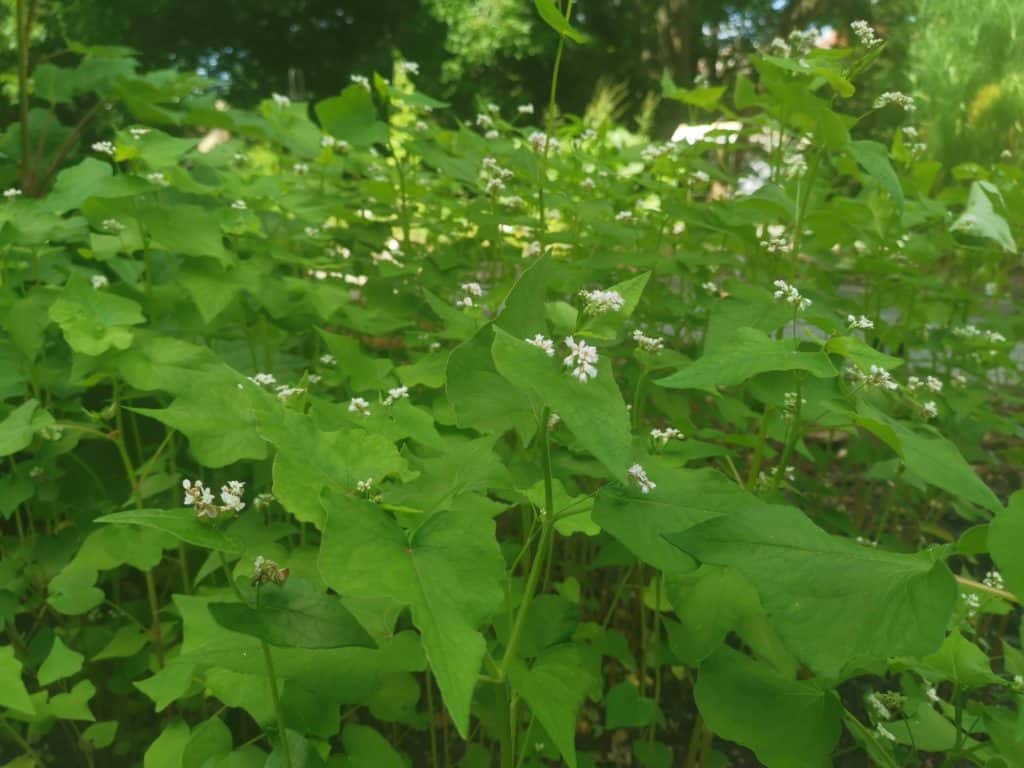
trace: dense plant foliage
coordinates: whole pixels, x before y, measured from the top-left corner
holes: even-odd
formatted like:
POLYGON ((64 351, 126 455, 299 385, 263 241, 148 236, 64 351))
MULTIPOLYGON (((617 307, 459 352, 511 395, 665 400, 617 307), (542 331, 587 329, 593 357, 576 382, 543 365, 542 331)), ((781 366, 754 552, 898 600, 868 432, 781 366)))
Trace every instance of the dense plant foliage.
POLYGON ((79 47, 75 67, 44 64, 23 73, 24 119, 3 134, 10 186, 0 207, 0 532, 0 756, 13 766, 126 764, 157 768, 620 765, 624 766, 1024 765, 1019 597, 1024 594, 1021 394, 1019 233, 1024 194, 1020 161, 942 169, 912 129, 913 104, 899 93, 876 94, 875 109, 905 110, 906 124, 885 144, 863 138, 845 104, 884 44, 862 24, 851 48, 812 51, 801 34, 755 58, 757 81, 741 77, 733 91, 662 84, 664 97, 733 120, 666 144, 557 113, 558 63, 577 32, 545 1, 536 3, 560 39, 549 106, 490 107, 464 125, 414 86, 416 65, 399 61, 390 76, 358 77, 338 95, 309 105, 275 94, 253 111, 230 108, 203 79, 164 71, 141 75, 123 49, 79 47))

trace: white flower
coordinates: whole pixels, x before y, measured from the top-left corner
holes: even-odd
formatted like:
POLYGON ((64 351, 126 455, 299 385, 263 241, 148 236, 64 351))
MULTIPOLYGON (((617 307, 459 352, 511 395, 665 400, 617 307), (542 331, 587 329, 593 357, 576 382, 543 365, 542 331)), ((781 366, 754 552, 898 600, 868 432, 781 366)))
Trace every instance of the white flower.
POLYGON ((169 183, 164 174, 160 172, 154 172, 147 174, 146 179, 151 183, 160 186, 168 187, 169 183))
POLYGON ((650 433, 651 439, 664 446, 672 439, 684 440, 685 436, 681 431, 673 427, 667 427, 663 429, 655 428, 651 429, 650 433))
POLYGON ((938 704, 942 702, 942 700, 939 696, 935 687, 930 685, 925 692, 928 699, 932 702, 938 704))
POLYGON ((305 163, 295 163, 292 167, 293 172, 298 175, 303 175, 307 174, 309 170, 309 166, 305 163))
POLYGON ((943 389, 943 385, 942 381, 933 376, 930 375, 925 378, 925 387, 930 391, 936 393, 941 393, 943 389))
POLYGON ((565 367, 572 368, 571 375, 582 383, 595 378, 598 373, 596 366, 599 358, 597 350, 594 346, 589 345, 584 341, 577 342, 570 336, 565 339, 565 344, 571 349, 570 354, 565 357, 563 361, 565 367))
POLYGON ((320 232, 320 228, 313 226, 308 226, 304 228, 304 232, 307 236, 312 238, 317 236, 320 232))
POLYGON ((990 297, 994 297, 998 292, 998 284, 995 282, 987 282, 984 287, 984 291, 986 296, 990 297))
POLYGON ((245 483, 241 481, 231 480, 220 489, 220 497, 225 509, 235 512, 240 512, 244 509, 245 504, 242 500, 245 487, 245 483))
POLYGON ((371 87, 369 79, 365 76, 354 74, 349 77, 351 82, 364 88, 368 91, 370 91, 371 87))
POLYGON ((555 349, 554 342, 541 334, 537 334, 532 338, 525 339, 526 342, 542 350, 549 357, 553 357, 555 354, 555 349))
POLYGON ((102 229, 111 234, 119 234, 124 231, 125 227, 119 220, 112 218, 104 219, 101 225, 102 229))
POLYGON ((261 554, 254 559, 253 566, 252 586, 258 587, 264 584, 272 582, 279 585, 283 585, 287 579, 290 572, 288 568, 282 568, 277 562, 264 558, 261 554))
POLYGON ((364 416, 369 416, 371 413, 368 401, 360 397, 356 397, 351 399, 348 407, 348 411, 354 413, 364 416))
POLYGON ((500 137, 500 133, 495 129, 492 129, 487 131, 484 135, 486 139, 491 140, 495 140, 500 137))
POLYGON ((998 570, 989 570, 986 574, 983 580, 983 583, 991 588, 1001 590, 1005 590, 1005 582, 1001 574, 998 570))
POLYGON ((1004 335, 996 331, 986 330, 982 334, 986 341, 987 341, 991 344, 998 344, 1005 343, 1007 340, 1004 335))
POLYGON ((254 376, 248 377, 248 380, 259 386, 270 388, 277 384, 276 378, 273 374, 258 372, 254 376))
POLYGON ((220 510, 214 503, 214 494, 198 480, 194 481, 185 478, 181 483, 184 491, 184 506, 194 506, 198 517, 216 518, 220 510))
POLYGON ((583 179, 581 183, 581 187, 587 190, 591 190, 595 188, 596 184, 592 177, 588 176, 583 179))
POLYGON ((967 609, 967 616, 972 619, 977 613, 980 607, 980 599, 977 594, 971 593, 961 593, 961 597, 963 600, 967 609))
POLYGON ((718 293, 718 288, 717 284, 711 281, 708 281, 701 284, 702 289, 708 293, 713 295, 718 293))
POLYGON ((367 495, 372 492, 373 484, 373 478, 370 477, 364 480, 357 481, 356 486, 357 490, 360 494, 367 495))
POLYGON ((457 307, 466 308, 470 308, 475 306, 475 304, 472 297, 467 295, 463 297, 456 299, 455 304, 457 307))
POLYGON ((360 287, 365 286, 368 281, 368 277, 364 275, 345 274, 343 278, 346 283, 360 287))
POLYGON ((388 396, 383 400, 383 405, 388 406, 401 399, 409 399, 409 391, 406 385, 388 389, 388 396))
POLYGON ((913 98, 901 92, 894 91, 884 93, 877 97, 873 105, 875 109, 880 109, 890 105, 895 105, 907 112, 913 112, 916 108, 913 98))
POLYGON ((792 285, 783 280, 775 280, 773 284, 776 289, 773 295, 776 300, 783 300, 794 306, 800 311, 806 310, 812 303, 810 299, 802 296, 798 290, 792 285))
POLYGON ((554 430, 560 422, 561 418, 559 414, 555 412, 551 412, 547 423, 547 427, 549 431, 554 430))
POLYGON ((881 700, 877 693, 873 692, 866 697, 868 703, 874 711, 876 715, 882 719, 886 720, 890 719, 892 715, 891 712, 881 700))
POLYGON ((531 102, 527 104, 522 104, 517 107, 517 113, 524 115, 533 115, 535 111, 534 106, 531 102))
POLYGON ((790 391, 784 393, 783 400, 783 416, 787 419, 792 419, 795 415, 798 408, 802 408, 806 403, 806 399, 798 395, 797 392, 790 391))
POLYGON ((863 315, 855 316, 851 314, 847 316, 847 321, 849 329, 857 329, 866 330, 873 329, 874 325, 873 321, 863 315))
POLYGON ((886 370, 876 365, 871 365, 867 374, 866 374, 858 368, 853 368, 853 377, 861 381, 863 386, 868 387, 878 387, 892 391, 899 389, 899 384, 893 380, 890 373, 886 370))
POLYGON ((538 153, 542 153, 549 151, 557 153, 560 148, 560 142, 555 137, 550 137, 545 133, 541 131, 533 131, 529 137, 529 141, 534 151, 538 153))
POLYGON ((325 366, 333 367, 336 363, 336 359, 334 355, 329 353, 324 353, 326 354, 321 355, 319 359, 321 363, 325 366))
POLYGON ((632 338, 638 345, 642 349, 649 352, 656 352, 664 349, 664 343, 662 339, 654 337, 646 336, 641 330, 637 329, 633 331, 632 338))
POLYGON ((462 291, 476 297, 481 297, 486 293, 479 283, 473 282, 463 283, 460 287, 462 291))
POLYGON ((764 240, 760 241, 760 245, 770 254, 778 256, 789 254, 792 250, 792 244, 789 238, 783 235, 774 235, 764 240))
POLYGON ((475 124, 479 127, 487 129, 493 128, 494 124, 493 118, 489 115, 484 113, 478 113, 475 118, 475 124))
POLYGON ((615 218, 616 221, 625 222, 633 221, 635 217, 634 213, 629 210, 621 210, 616 213, 615 218))
POLYGON ((305 388, 296 387, 285 385, 278 385, 275 390, 277 397, 282 400, 287 400, 305 392, 305 388))
POLYGON ((143 137, 149 133, 151 129, 140 127, 134 127, 129 129, 129 132, 132 137, 137 140, 143 137))
POLYGON ((322 376, 318 374, 312 373, 307 375, 307 380, 309 384, 314 385, 319 384, 322 380, 322 376))
POLYGON ((231 208, 238 211, 244 211, 248 209, 247 203, 242 199, 235 199, 231 204, 231 208))
POLYGON ((650 480, 642 466, 638 462, 627 469, 627 474, 631 483, 639 488, 642 493, 646 495, 657 487, 655 483, 650 480))
POLYGON ((90 281, 93 289, 97 290, 106 289, 109 285, 109 280, 105 275, 99 274, 95 274, 91 276, 90 281))
POLYGON ((876 35, 874 30, 868 22, 864 20, 852 21, 850 25, 851 30, 860 45, 867 47, 872 47, 882 42, 876 35))
POLYGON ((956 371, 951 374, 950 381, 952 386, 957 389, 962 389, 966 388, 968 382, 966 377, 962 372, 956 371))
MULTIPOLYGON (((401 269, 404 265, 391 251, 383 250, 384 251, 371 253, 371 257, 375 265, 376 264, 388 263, 401 269)), ((400 256, 402 251, 397 251, 400 256)))
POLYGON ((396 68, 403 73, 410 75, 418 75, 420 71, 419 63, 405 60, 396 62, 396 68))
POLYGON ((91 148, 94 152, 110 156, 114 156, 116 150, 114 144, 109 141, 97 141, 92 144, 91 148))
POLYGON ((3 195, 8 200, 16 198, 22 196, 23 193, 21 189, 12 187, 4 190, 3 195))
POLYGON ((290 97, 277 93, 272 93, 271 98, 275 106, 282 108, 288 107, 291 103, 290 97))
POLYGON ((584 308, 587 313, 597 315, 602 314, 609 311, 618 312, 624 307, 625 301, 624 297, 618 292, 613 290, 581 290, 580 295, 584 300, 584 308))

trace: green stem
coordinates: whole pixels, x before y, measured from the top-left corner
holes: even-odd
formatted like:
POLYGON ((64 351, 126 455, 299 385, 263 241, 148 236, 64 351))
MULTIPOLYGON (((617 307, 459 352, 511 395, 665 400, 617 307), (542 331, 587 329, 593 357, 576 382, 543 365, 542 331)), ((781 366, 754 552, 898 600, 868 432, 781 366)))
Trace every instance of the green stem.
POLYGON ((425 680, 426 696, 428 711, 428 727, 431 755, 431 764, 432 768, 437 768, 438 762, 438 755, 437 740, 435 728, 436 715, 433 690, 433 686, 429 669, 425 674, 425 680))
MULTIPOLYGON (((284 712, 279 693, 278 684, 270 648, 267 642, 260 640, 265 663, 272 700, 277 720, 278 738, 285 768, 292 768, 292 762, 287 737, 284 712)), ((228 563, 224 553, 218 550, 217 553, 222 569, 235 596, 243 605, 246 601, 234 580, 228 563)))
POLYGON ((34 761, 35 765, 41 766, 45 764, 33 748, 4 717, 0 716, 0 723, 16 744, 34 761))

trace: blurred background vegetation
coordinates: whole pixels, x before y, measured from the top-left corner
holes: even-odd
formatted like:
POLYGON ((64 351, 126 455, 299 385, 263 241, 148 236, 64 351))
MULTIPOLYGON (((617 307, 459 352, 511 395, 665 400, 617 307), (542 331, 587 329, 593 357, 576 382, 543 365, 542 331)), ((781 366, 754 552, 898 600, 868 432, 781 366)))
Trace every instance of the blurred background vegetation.
MULTIPOLYGON (((566 111, 626 122, 664 138, 684 116, 680 105, 664 102, 653 112, 660 74, 666 69, 677 84, 728 84, 740 71, 750 75, 749 53, 794 30, 813 28, 825 38, 843 42, 851 20, 866 18, 888 42, 881 62, 861 88, 865 103, 882 91, 903 90, 914 95, 920 106, 914 121, 946 163, 993 160, 1002 151, 1020 149, 1024 124, 1024 0, 579 0, 573 6, 574 24, 592 38, 588 46, 575 46, 564 61, 560 103, 566 111)), ((172 67, 198 71, 222 83, 226 100, 248 107, 272 91, 300 99, 318 99, 337 93, 353 74, 390 73, 392 58, 401 57, 420 64, 419 89, 452 102, 457 113, 468 117, 489 100, 510 108, 522 103, 545 104, 556 39, 537 17, 531 0, 95 0, 23 0, 35 13, 33 63, 52 57, 57 64, 69 41, 131 47, 145 69, 172 67)), ((7 103, 14 118, 15 0, 2 0, 7 103)))

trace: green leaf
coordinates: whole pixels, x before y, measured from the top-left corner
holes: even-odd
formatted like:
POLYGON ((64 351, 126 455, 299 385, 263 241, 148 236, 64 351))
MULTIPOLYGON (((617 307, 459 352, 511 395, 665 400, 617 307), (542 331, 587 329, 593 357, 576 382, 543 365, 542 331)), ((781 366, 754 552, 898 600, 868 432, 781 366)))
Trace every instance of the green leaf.
POLYGON ((147 322, 137 302, 117 295, 106 289, 95 290, 85 278, 75 273, 69 279, 60 296, 50 307, 49 317, 59 325, 69 346, 77 352, 91 356, 97 356, 110 349, 124 350, 130 346, 133 338, 132 326, 147 322))
POLYGON ((1018 491, 1011 496, 1006 509, 999 511, 990 524, 988 535, 988 548, 1009 589, 1024 600, 1024 530, 1024 491, 1018 491))
POLYGON ((95 723, 86 728, 82 733, 82 738, 95 749, 103 749, 110 746, 113 742, 116 736, 119 724, 117 721, 104 721, 95 723))
POLYGON ((624 544, 633 554, 666 574, 695 570, 694 560, 664 539, 665 534, 681 531, 719 514, 743 507, 769 507, 712 469, 680 470, 653 464, 646 468, 657 484, 656 492, 644 495, 628 487, 607 485, 598 492, 592 519, 603 529, 624 544))
POLYGON ((342 90, 341 95, 322 100, 315 105, 314 110, 323 130, 336 138, 343 140, 354 146, 363 146, 386 142, 388 138, 388 126, 379 120, 369 91, 361 85, 353 83, 342 90))
POLYGON ((559 415, 578 441, 605 465, 612 477, 623 480, 630 461, 630 432, 628 415, 621 394, 615 381, 607 355, 600 357, 597 377, 584 383, 573 378, 557 355, 551 359, 540 349, 513 337, 501 329, 496 329, 492 353, 496 368, 503 377, 522 390, 535 392, 544 404, 559 415))
POLYGON ((726 90, 724 86, 706 87, 699 87, 691 89, 681 88, 675 84, 667 67, 663 72, 661 80, 662 96, 663 98, 677 101, 709 111, 715 109, 719 103, 726 90))
POLYGON ((468 733, 471 700, 487 644, 477 628, 496 613, 504 598, 504 565, 495 538, 493 521, 470 511, 437 511, 412 532, 403 531, 385 511, 366 501, 326 490, 323 498, 327 516, 319 560, 320 572, 326 583, 344 597, 364 599, 386 597, 411 607, 413 623, 421 633, 423 648, 458 731, 464 738, 468 733))
POLYGON ((23 682, 21 674, 22 665, 15 656, 13 647, 8 645, 0 647, 0 706, 22 713, 31 717, 35 715, 35 709, 23 682))
POLYGON ((623 681, 607 692, 605 699, 605 725, 606 729, 625 728, 638 728, 647 726, 661 720, 661 716, 657 702, 650 698, 641 696, 633 682, 623 681))
POLYGON ((837 371, 824 350, 812 351, 801 351, 795 339, 774 340, 761 331, 751 328, 740 328, 731 341, 716 348, 676 373, 654 381, 660 386, 672 389, 701 389, 717 394, 717 388, 739 384, 756 375, 771 371, 801 370, 821 379, 837 376, 837 371))
POLYGON ((908 469, 927 483, 994 512, 1002 511, 1002 506, 998 498, 978 476, 964 458, 955 445, 932 429, 925 427, 914 429, 903 422, 892 418, 862 401, 858 404, 858 424, 874 434, 896 452, 904 462, 908 469))
POLYGON ((152 509, 132 510, 108 514, 97 518, 97 522, 119 525, 131 525, 151 528, 167 533, 179 540, 197 546, 230 554, 237 554, 243 552, 243 545, 215 527, 212 521, 201 520, 197 517, 194 509, 188 508, 176 509, 152 509))
POLYGON ((172 703, 186 694, 192 686, 196 666, 190 663, 179 661, 174 661, 149 678, 131 683, 153 701, 156 712, 162 712, 172 703))
POLYGON ((873 141, 864 140, 860 141, 851 141, 848 146, 850 152, 859 165, 865 169, 882 187, 891 197, 901 212, 904 205, 904 194, 899 180, 890 162, 887 148, 883 144, 873 141))
POLYGON ((93 662, 111 659, 128 658, 136 655, 150 643, 150 638, 138 624, 130 624, 119 627, 107 644, 89 659, 93 662))
POLYGON ((702 562, 733 567, 755 585, 767 617, 787 647, 816 672, 835 678, 847 662, 860 658, 883 658, 895 655, 923 656, 940 647, 956 597, 956 585, 946 565, 925 555, 901 555, 863 546, 849 540, 828 535, 798 510, 786 507, 773 507, 767 510, 743 509, 703 522, 681 533, 666 536, 669 541, 702 562))
POLYGON ((353 724, 348 724, 342 733, 341 741, 347 758, 347 768, 406 768, 406 763, 386 739, 371 727, 353 724))
POLYGON ((696 666, 719 648, 729 632, 737 628, 744 617, 759 614, 761 609, 756 590, 733 569, 719 566, 703 565, 694 573, 669 575, 665 580, 664 591, 678 618, 678 622, 665 622, 670 649, 686 666, 696 666))
POLYGON ((383 436, 358 429, 327 431, 319 430, 311 417, 292 412, 281 412, 264 421, 262 435, 277 448, 273 468, 274 494, 286 509, 300 521, 313 523, 317 528, 323 529, 324 510, 320 503, 320 491, 327 486, 341 493, 354 491, 357 483, 371 477, 378 483, 393 475, 406 476, 409 472, 409 465, 399 454, 392 442, 383 436))
POLYGON ((31 443, 34 435, 41 429, 53 423, 53 418, 47 411, 41 410, 37 411, 39 404, 37 400, 31 399, 23 403, 12 411, 0 424, 0 457, 11 455, 27 448, 31 443))
POLYGON ((543 20, 560 35, 566 37, 575 42, 582 44, 588 42, 589 38, 571 26, 569 22, 559 9, 554 0, 534 0, 535 6, 543 20))
POLYGON ((95 717, 89 708, 88 703, 96 693, 96 686, 89 680, 82 680, 74 686, 70 692, 58 694, 50 698, 48 702, 43 707, 49 715, 58 719, 88 721, 95 721, 95 717))
POLYGON ((702 664, 694 691, 697 705, 709 728, 720 736, 752 749, 765 768, 824 768, 832 765, 830 755, 840 736, 842 706, 834 693, 820 688, 811 681, 799 681, 786 678, 764 663, 758 662, 730 648, 722 648, 702 664))
POLYGON ((84 656, 77 652, 68 648, 59 637, 55 635, 53 644, 46 659, 40 667, 37 675, 40 685, 46 686, 56 681, 72 676, 81 670, 84 656))
POLYGON ((974 181, 971 186, 965 210, 951 226, 951 231, 966 233, 970 235, 991 240, 1010 253, 1016 253, 1017 247, 1006 219, 995 211, 991 198, 1002 199, 998 189, 987 181, 974 181))
POLYGON ((922 659, 918 667, 928 671, 930 680, 934 674, 938 679, 951 681, 962 689, 971 689, 993 684, 1004 684, 1003 679, 993 673, 987 656, 979 647, 962 636, 958 629, 954 629, 943 641, 942 647, 936 652, 922 659))
POLYGON ((889 370, 903 365, 904 361, 900 358, 885 354, 868 345, 863 339, 853 336, 835 336, 826 341, 825 348, 827 352, 840 355, 852 361, 865 372, 873 365, 889 370))
POLYGON ((319 649, 357 646, 370 648, 377 647, 372 639, 337 598, 324 594, 302 579, 292 578, 280 587, 269 586, 261 590, 257 607, 239 603, 210 603, 209 609, 215 620, 229 630, 259 638, 274 646, 319 649))
POLYGON ((223 236, 216 218, 211 216, 208 210, 196 205, 178 204, 172 206, 153 207, 140 212, 140 218, 150 238, 149 247, 188 256, 209 257, 218 260, 225 268, 233 262, 233 255, 224 247, 223 236))
POLYGON ((574 645, 555 646, 546 651, 529 667, 517 661, 509 670, 509 678, 513 688, 527 703, 530 710, 553 740, 570 768, 576 768, 575 734, 578 713, 587 692, 600 682, 582 649, 574 645))
POLYGON ((143 760, 143 768, 182 768, 182 756, 191 736, 189 726, 180 719, 176 719, 162 728, 159 734, 146 751, 143 760))
POLYGON ((233 742, 231 732, 221 719, 215 716, 201 723, 192 730, 190 737, 183 750, 180 768, 203 768, 204 764, 213 758, 227 754, 231 751, 233 742))

